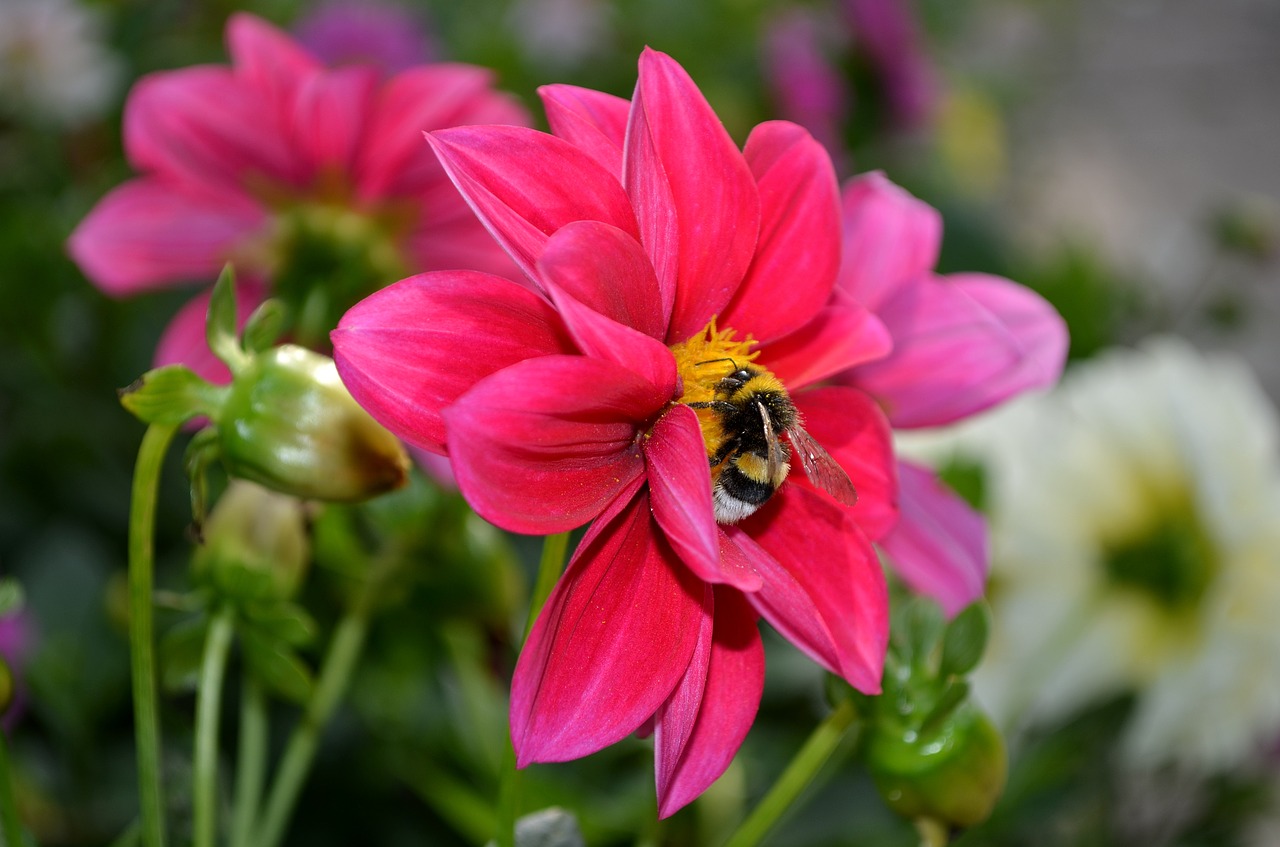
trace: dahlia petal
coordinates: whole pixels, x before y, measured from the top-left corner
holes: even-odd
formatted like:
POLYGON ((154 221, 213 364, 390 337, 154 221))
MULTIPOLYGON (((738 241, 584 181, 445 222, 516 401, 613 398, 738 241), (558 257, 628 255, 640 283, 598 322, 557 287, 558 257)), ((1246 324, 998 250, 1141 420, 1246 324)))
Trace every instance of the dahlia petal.
POLYGON ((684 567, 653 521, 645 492, 628 499, 620 513, 591 526, 538 618, 517 663, 512 684, 510 723, 518 767, 534 762, 565 761, 590 754, 620 740, 638 728, 667 700, 688 669, 705 618, 711 614, 709 589, 684 567))
POLYGON ((295 93, 306 78, 323 68, 322 64, 284 32, 261 18, 245 12, 237 12, 229 18, 226 29, 227 48, 235 67, 235 72, 252 87, 269 92, 272 102, 282 109, 286 109, 295 93))
POLYGON ((511 280, 471 271, 443 271, 411 277, 374 293, 347 311, 332 334, 335 362, 346 386, 358 402, 383 425, 409 443, 437 453, 445 452, 446 430, 440 411, 481 379, 516 362, 553 353, 569 353, 575 349, 552 308, 543 298, 511 280))
POLYGON ((844 253, 838 279, 840 287, 877 313, 880 305, 901 284, 931 271, 936 263, 941 242, 942 220, 937 211, 888 180, 882 173, 877 171, 861 175, 846 184, 842 196, 844 220, 844 253))
MULTIPOLYGON (((840 386, 831 386, 809 390, 792 396, 801 413, 805 428, 846 471, 858 492, 858 501, 848 512, 871 540, 880 540, 897 524, 899 510, 896 465, 890 427, 882 411, 872 399, 858 390, 840 386)), ((804 485, 809 485, 802 473, 793 472, 788 484, 794 479, 804 485)))
POLYGON ((726 583, 745 591, 757 590, 760 585, 760 576, 741 562, 722 559, 720 552, 720 530, 715 521, 706 451, 696 413, 686 406, 678 405, 667 411, 654 427, 644 445, 654 518, 685 563, 703 580, 710 583, 726 583))
POLYGON ((437 63, 411 69, 392 77, 379 91, 369 119, 355 172, 356 193, 362 200, 369 201, 388 196, 413 196, 437 183, 447 183, 448 179, 435 156, 423 142, 422 132, 462 125, 497 123, 528 125, 528 112, 510 96, 492 89, 493 73, 486 69, 465 64, 437 63))
POLYGON ((571 530, 598 516, 623 488, 645 472, 639 441, 640 427, 669 400, 629 369, 605 360, 556 355, 518 362, 482 380, 442 412, 448 434, 448 451, 460 490, 477 513, 506 530, 531 534, 547 534, 571 530))
POLYGON ((885 357, 894 344, 889 332, 877 317, 851 298, 837 291, 830 302, 801 328, 760 348, 760 364, 768 368, 793 391, 821 381, 858 365, 885 357))
POLYGON ((657 339, 663 339, 665 328, 657 278, 643 249, 633 236, 615 227, 596 221, 580 221, 567 224, 549 239, 537 263, 542 275, 581 302, 603 315, 657 339))
POLYGON ((126 103, 124 118, 124 145, 133 168, 178 182, 240 190, 272 185, 301 186, 312 174, 291 147, 287 115, 263 91, 255 88, 225 67, 198 66, 149 74, 135 84, 126 103))
POLYGON ((896 428, 946 424, 987 407, 1024 388, 1052 383, 1060 372, 1066 349, 1066 332, 1060 317, 1039 296, 1008 281, 979 274, 967 274, 954 281, 931 276, 922 277, 902 286, 882 304, 879 313, 895 340, 895 349, 887 358, 862 366, 850 375, 852 381, 881 400, 896 428))
POLYGON ((679 761, 696 723, 706 684, 711 655, 714 627, 715 594, 712 586, 706 585, 708 614, 703 617, 697 641, 689 665, 671 695, 659 708, 652 718, 652 733, 654 737, 655 773, 659 796, 663 794, 672 773, 679 761))
POLYGON ((329 172, 348 173, 352 168, 379 80, 378 72, 370 67, 347 67, 311 74, 299 87, 292 112, 292 127, 295 148, 306 157, 313 171, 321 173, 329 172))
POLYGON ((952 491, 943 486, 929 469, 906 462, 899 462, 899 473, 901 505, 901 520, 879 543, 891 560, 896 572, 913 590, 936 600, 948 616, 952 616, 982 596, 989 566, 986 524, 983 516, 952 491))
POLYGON ((101 290, 112 296, 125 296, 175 283, 215 278, 239 242, 263 228, 268 216, 260 206, 240 193, 215 191, 197 192, 150 178, 129 180, 105 195, 76 228, 68 240, 68 251, 83 271, 101 290))
POLYGON ((689 803, 709 787, 728 767, 754 721, 763 691, 765 658, 753 611, 738 592, 718 587, 715 591, 715 619, 710 659, 694 724, 687 739, 678 745, 665 737, 672 732, 674 694, 659 712, 656 743, 658 753, 656 773, 659 817, 665 818, 689 803), (664 762, 667 745, 679 748, 679 754, 671 765, 664 762))
POLYGON ((544 105, 549 125, 553 133, 585 151, 608 171, 621 179, 622 169, 622 155, 630 106, 629 100, 606 93, 567 84, 542 85, 537 91, 544 105))
POLYGON ((648 380, 657 393, 668 398, 674 397, 679 379, 673 354, 665 345, 651 337, 600 313, 579 301, 552 281, 544 279, 544 286, 570 334, 582 352, 588 356, 612 362, 648 380))
POLYGON ((798 648, 866 694, 879 693, 888 634, 888 598, 885 577, 872 546, 846 509, 802 486, 784 485, 764 508, 738 526, 730 528, 730 536, 765 579, 761 590, 745 596, 750 604, 798 648))
POLYGON ((682 67, 665 54, 646 48, 639 61, 639 75, 624 152, 624 180, 641 226, 641 241, 653 259, 660 283, 667 287, 665 253, 675 248, 676 293, 668 340, 685 340, 700 330, 731 300, 751 261, 760 227, 760 203, 754 178, 742 155, 699 90, 682 67))
MULTIPOLYGON (((187 303, 175 314, 161 335, 154 357, 154 367, 172 364, 183 364, 206 380, 220 384, 227 384, 232 380, 228 367, 209 350, 206 337, 206 326, 209 302, 212 290, 208 289, 187 303)), ((256 283, 236 281, 237 330, 243 329, 248 318, 266 297, 265 287, 256 283)))
POLYGON ((475 212, 526 274, 537 280, 535 262, 550 235, 572 220, 599 220, 638 236, 633 212, 619 182, 584 152, 555 136, 520 127, 488 126, 455 128, 428 133, 428 139, 444 167, 475 212))
POLYGON ((759 343, 766 343, 802 327, 830 300, 841 255, 840 209, 837 182, 829 154, 801 127, 782 120, 757 125, 748 139, 743 155, 756 178, 761 206, 760 235, 754 258, 740 287, 718 319, 724 326, 748 326, 759 343))

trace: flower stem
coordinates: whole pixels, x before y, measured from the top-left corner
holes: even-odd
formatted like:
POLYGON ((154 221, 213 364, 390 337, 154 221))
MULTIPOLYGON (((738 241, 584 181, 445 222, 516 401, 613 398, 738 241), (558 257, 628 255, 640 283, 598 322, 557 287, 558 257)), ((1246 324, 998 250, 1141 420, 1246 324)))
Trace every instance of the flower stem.
POLYGON ((750 815, 746 818, 723 847, 752 847, 761 841, 814 778, 843 741, 850 729, 855 725, 856 713, 852 702, 845 700, 838 705, 814 731, 773 786, 750 815))
POLYGON ((243 685, 235 786, 234 809, 230 842, 233 847, 252 847, 253 829, 258 811, 265 779, 269 730, 265 696, 260 684, 247 675, 243 685))
POLYGON ((167 450, 177 430, 177 425, 152 424, 146 431, 139 449, 134 475, 129 528, 129 577, 131 661, 142 842, 145 847, 165 847, 165 832, 160 765, 161 742, 158 715, 153 625, 154 527, 160 470, 167 450))
POLYGON ((366 585, 366 593, 340 620, 330 644, 317 684, 304 715, 289 740, 268 799, 256 847, 275 847, 283 836, 315 755, 321 734, 347 687, 362 650, 367 633, 371 603, 366 600, 371 589, 366 585))
POLYGON ((214 847, 217 837, 217 779, 219 718, 222 688, 234 627, 234 611, 229 605, 219 610, 213 617, 205 641, 196 708, 196 731, 193 761, 193 847, 214 847))
POLYGON ((915 821, 916 829, 921 838, 921 847, 947 847, 950 839, 946 825, 934 819, 921 817, 915 821))
POLYGON ((19 819, 13 781, 12 769, 7 739, 4 732, 0 729, 0 844, 16 847, 23 845, 21 824, 19 819))
MULTIPOLYGON (((569 532, 545 536, 537 577, 530 598, 530 608, 521 643, 527 639, 542 608, 563 571, 569 540, 569 532)), ((497 847, 515 847, 514 831, 520 799, 520 773, 516 766, 516 756, 508 733, 504 749, 498 800, 498 816, 496 837, 497 847)))

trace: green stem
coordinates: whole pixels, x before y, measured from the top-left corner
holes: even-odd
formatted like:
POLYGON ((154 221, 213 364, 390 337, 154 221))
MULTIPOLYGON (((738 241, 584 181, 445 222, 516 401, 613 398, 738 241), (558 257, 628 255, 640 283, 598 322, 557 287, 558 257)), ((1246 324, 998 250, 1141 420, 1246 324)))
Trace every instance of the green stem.
POLYGON ((921 847, 946 847, 950 842, 950 837, 946 825, 934 819, 921 817, 915 820, 915 827, 921 839, 921 847))
POLYGON ((222 689, 230 646, 234 630, 234 610, 229 605, 219 610, 212 619, 205 642, 196 707, 196 732, 193 765, 193 847, 214 847, 217 837, 217 780, 219 719, 222 689))
POLYGON ((770 790, 723 847, 752 847, 760 842, 777 823, 805 788, 811 783, 823 766, 842 743, 846 735, 855 724, 857 715, 852 702, 845 700, 817 727, 770 790))
POLYGON ((265 779, 269 734, 269 727, 265 696, 260 684, 250 676, 246 676, 243 686, 236 773, 231 840, 232 847, 252 847, 252 839, 265 779))
POLYGON ((23 845, 21 824, 19 819, 13 781, 11 761, 6 737, 3 731, 0 731, 0 843, 9 847, 19 847, 23 845))
POLYGON ((327 652, 317 684, 305 713, 289 740, 268 799, 257 841, 257 847, 275 847, 283 836, 315 755, 321 734, 347 687, 363 647, 367 632, 371 605, 366 599, 354 605, 339 622, 327 652))
MULTIPOLYGON (((569 532, 545 536, 538 573, 530 599, 530 608, 522 642, 527 639, 542 608, 563 571, 569 540, 569 532)), ((514 829, 520 803, 520 772, 516 766, 516 758, 509 733, 505 744, 499 788, 497 830, 496 835, 497 847, 515 847, 514 829)))
POLYGON ((152 424, 144 435, 136 462, 131 503, 129 534, 129 577, 131 661, 142 842, 145 847, 165 847, 161 763, 153 625, 154 529, 159 476, 164 457, 177 430, 177 425, 152 424))

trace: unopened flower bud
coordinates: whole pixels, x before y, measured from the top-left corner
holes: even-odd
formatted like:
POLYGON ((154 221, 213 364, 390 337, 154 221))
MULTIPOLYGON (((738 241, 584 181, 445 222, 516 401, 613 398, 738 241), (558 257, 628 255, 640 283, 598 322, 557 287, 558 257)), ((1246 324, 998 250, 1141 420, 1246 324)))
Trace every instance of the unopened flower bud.
POLYGON ((4 657, 0 655, 0 717, 6 713, 15 699, 16 691, 16 684, 13 673, 4 657))
POLYGON ((298 590, 311 557, 303 502, 294 497, 277 493, 250 482, 233 480, 216 504, 203 528, 204 543, 196 552, 193 568, 197 576, 211 581, 225 590, 249 594, 251 599, 288 599, 298 590))
POLYGON ((256 355, 238 371, 217 420, 219 451, 230 474, 300 498, 347 502, 360 501, 400 486, 406 481, 410 462, 404 446, 362 409, 345 389, 330 358, 295 345, 282 345, 256 355))
POLYGON ((930 819, 952 827, 969 827, 987 818, 1004 787, 1007 769, 1006 753, 1002 737, 987 716, 971 703, 964 703, 941 726, 925 735, 909 728, 896 732, 891 724, 877 726, 868 744, 867 765, 886 804, 906 819, 930 819))

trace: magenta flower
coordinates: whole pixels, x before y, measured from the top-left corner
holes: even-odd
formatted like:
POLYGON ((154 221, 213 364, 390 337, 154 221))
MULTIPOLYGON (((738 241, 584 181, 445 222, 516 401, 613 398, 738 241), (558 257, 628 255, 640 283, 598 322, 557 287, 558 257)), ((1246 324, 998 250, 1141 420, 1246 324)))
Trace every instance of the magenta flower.
MULTIPOLYGON (((1054 309, 1034 292, 1009 280, 981 273, 958 273, 942 278, 933 272, 941 241, 941 215, 876 172, 851 180, 844 189, 844 253, 837 291, 860 302, 881 320, 893 338, 892 354, 838 375, 835 381, 865 390, 880 402, 895 430, 928 427, 953 423, 1025 391, 1052 386, 1061 374, 1068 346, 1066 326, 1054 309)), ((950 615, 982 595, 989 563, 983 519, 923 468, 906 462, 900 463, 901 521, 881 542, 900 575, 915 589, 937 598, 950 615)))
MULTIPOLYGON (((878 692, 887 638, 887 591, 871 542, 889 532, 898 517, 890 426, 876 403, 858 388, 819 385, 825 378, 887 353, 889 340, 880 322, 849 297, 832 300, 840 254, 838 186, 827 153, 804 129, 784 121, 761 124, 740 152, 684 69, 663 53, 644 51, 633 101, 561 84, 541 89, 554 136, 518 127, 459 128, 429 133, 429 140, 462 193, 528 278, 520 283, 469 270, 423 274, 380 290, 351 309, 332 335, 338 367, 352 393, 376 418, 413 445, 449 455, 460 489, 480 515, 511 531, 559 533, 593 521, 532 629, 514 672, 510 721, 518 765, 574 759, 653 727, 659 815, 668 816, 700 794, 727 767, 754 719, 763 686, 763 652, 755 620, 760 615, 817 662, 864 692, 878 692), (725 382, 746 367, 795 405, 808 432, 848 474, 859 497, 850 508, 794 469, 754 514, 733 522, 714 495, 711 462, 728 445, 727 463, 765 477, 781 468, 727 424, 725 382)), ((760 439, 770 412, 753 400, 742 404, 760 439)), ((805 443, 795 430, 775 437, 805 443)))
POLYGON ((327 65, 360 64, 376 65, 394 74, 429 61, 437 53, 419 15, 399 5, 371 0, 328 0, 307 13, 293 28, 297 38, 305 48, 327 65))
POLYGON ((0 658, 4 659, 13 675, 15 683, 14 698, 0 720, 0 728, 9 732, 17 722, 23 710, 26 693, 22 680, 22 671, 34 647, 35 638, 34 625, 28 612, 19 613, 0 618, 0 658))
MULTIPOLYGON (((148 75, 133 87, 124 112, 124 143, 129 159, 141 175, 110 191, 78 226, 68 242, 71 255, 96 285, 113 297, 214 279, 225 261, 234 261, 245 283, 239 299, 246 312, 263 299, 269 286, 293 308, 295 334, 303 341, 321 340, 347 306, 381 285, 417 270, 466 266, 501 271, 511 265, 482 230, 431 154, 422 148, 421 131, 472 123, 527 123, 526 112, 510 97, 493 91, 488 70, 457 64, 424 65, 387 78, 373 66, 328 69, 279 30, 248 14, 236 14, 226 26, 232 66, 200 66, 148 75), (317 248, 330 258, 315 266, 317 248)), ((160 363, 182 361, 209 375, 225 373, 202 345, 207 293, 179 313, 166 332, 156 356, 160 363)))
POLYGON ((891 112, 898 125, 908 130, 928 124, 938 101, 939 84, 934 66, 922 44, 923 38, 911 0, 844 0, 845 13, 855 39, 867 56, 882 85, 891 112))

